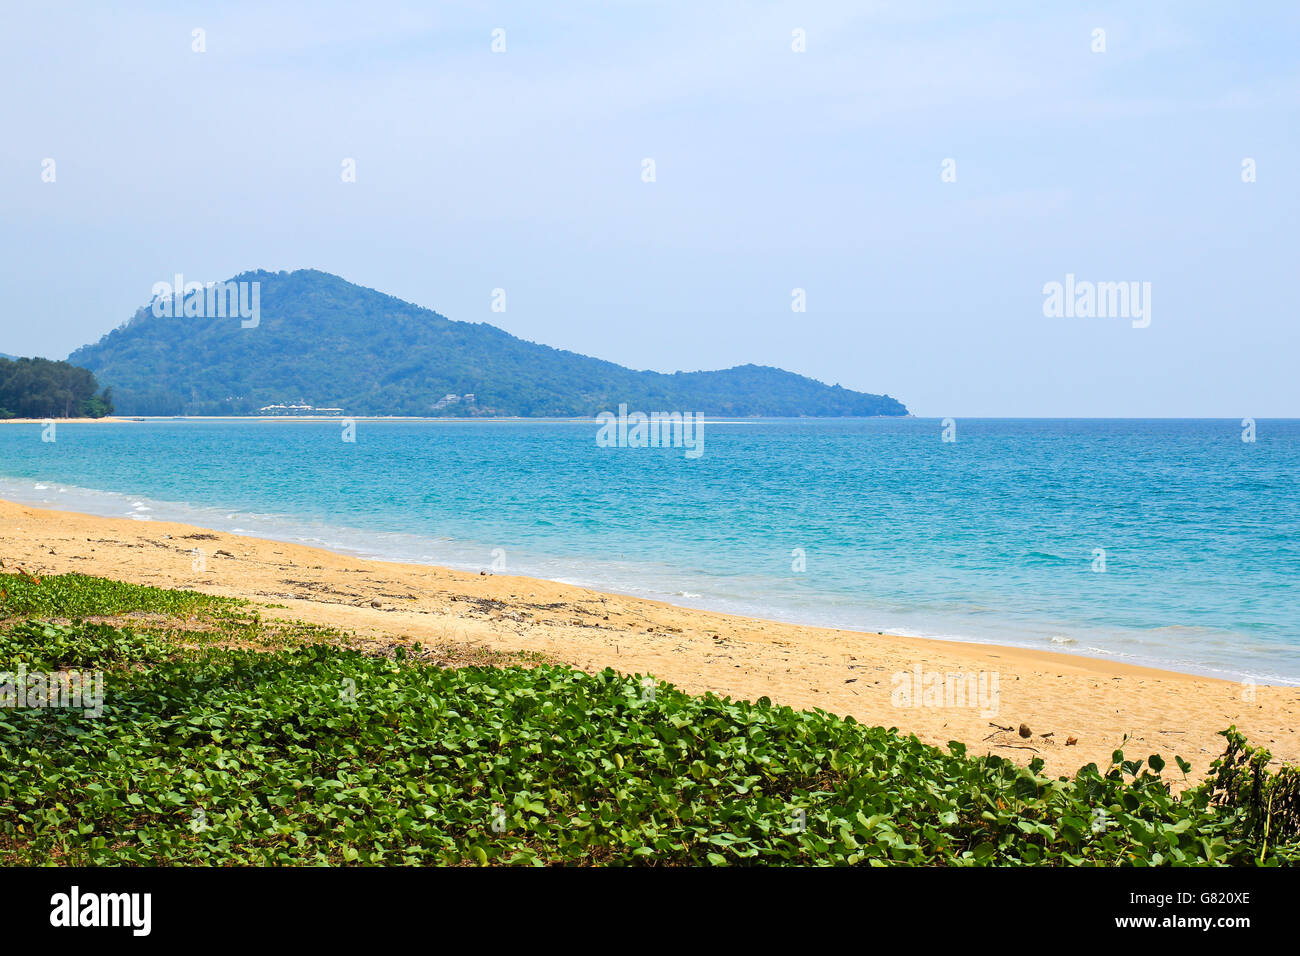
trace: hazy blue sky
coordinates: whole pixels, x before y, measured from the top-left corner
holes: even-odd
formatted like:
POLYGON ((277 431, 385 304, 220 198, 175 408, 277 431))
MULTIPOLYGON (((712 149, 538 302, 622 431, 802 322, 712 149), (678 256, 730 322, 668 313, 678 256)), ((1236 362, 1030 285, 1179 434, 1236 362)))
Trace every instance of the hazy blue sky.
POLYGON ((673 372, 760 362, 901 399, 920 415, 1299 416, 1300 4, 1269 3, 683 2, 189 4, 172 0, 110 11, 97 4, 8 4, 0 34, 0 295, 0 351, 61 357, 126 320, 173 272, 208 282, 249 269, 320 268, 466 321, 490 321, 521 337, 641 367, 673 372), (1127 319, 1044 318, 1043 286, 1070 273, 1082 280, 1151 282, 1151 326, 1136 330, 1127 319), (495 287, 507 289, 507 312, 489 311, 495 287), (807 313, 791 312, 793 288, 806 288, 807 313), (356 159, 357 182, 341 181, 343 159, 356 159), (642 159, 655 160, 657 182, 642 182, 642 159), (194 28, 206 30, 206 53, 192 52, 194 28), (1256 161, 1257 182, 1242 183, 1245 157, 1256 161), (806 30, 806 53, 791 50, 794 29, 806 30), (495 28, 505 29, 506 52, 491 52, 495 28), (56 182, 41 182, 45 158, 55 159, 56 182), (1105 53, 1092 53, 1095 28, 1105 30, 1105 53), (940 179, 947 158, 956 160, 956 182, 940 179))

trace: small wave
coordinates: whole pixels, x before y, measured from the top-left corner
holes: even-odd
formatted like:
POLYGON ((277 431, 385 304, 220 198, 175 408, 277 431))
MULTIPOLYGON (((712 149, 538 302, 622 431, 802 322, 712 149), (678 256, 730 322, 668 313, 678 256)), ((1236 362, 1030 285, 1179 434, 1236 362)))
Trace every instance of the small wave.
POLYGON ((1076 639, 1062 635, 1056 635, 1051 637, 1051 643, 1061 645, 1073 645, 1077 643, 1076 639))
POLYGON ((1070 560, 1067 556, 1053 553, 1033 550, 1026 552, 1026 557, 1032 560, 1038 561, 1055 562, 1063 563, 1070 560))

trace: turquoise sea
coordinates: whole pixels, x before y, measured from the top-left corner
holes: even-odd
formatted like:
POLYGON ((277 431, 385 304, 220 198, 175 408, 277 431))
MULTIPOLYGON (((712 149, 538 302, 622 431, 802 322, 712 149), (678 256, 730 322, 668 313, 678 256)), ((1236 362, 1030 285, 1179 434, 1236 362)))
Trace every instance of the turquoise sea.
POLYGON ((1243 442, 1240 420, 957 420, 954 442, 942 441, 943 423, 933 419, 707 421, 703 455, 691 459, 679 448, 598 448, 595 422, 359 420, 353 442, 343 442, 340 421, 166 421, 58 425, 54 442, 44 442, 40 425, 0 426, 0 498, 97 514, 173 520, 381 558, 504 571, 780 620, 1076 652, 1191 672, 1300 685, 1300 420, 1259 420, 1255 442, 1243 442))

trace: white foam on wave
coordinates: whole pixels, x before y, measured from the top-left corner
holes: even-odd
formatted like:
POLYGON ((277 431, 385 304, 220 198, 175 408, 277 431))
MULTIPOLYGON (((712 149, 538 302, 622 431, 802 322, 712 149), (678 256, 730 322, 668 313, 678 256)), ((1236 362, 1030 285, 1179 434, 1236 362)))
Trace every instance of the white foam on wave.
MULTIPOLYGON (((1289 670, 1284 658, 1257 654, 1239 655, 1234 666, 1225 666, 1222 656, 1196 653, 1197 648, 1164 640, 1149 632, 1080 626, 1068 621, 1038 622, 1026 616, 990 610, 985 614, 899 603, 882 594, 801 593, 766 575, 718 577, 707 569, 645 560, 616 560, 594 554, 559 556, 507 545, 510 573, 613 593, 650 598, 692 608, 844 630, 1039 649, 1049 642, 1060 651, 1230 679, 1250 678, 1262 683, 1300 686, 1294 674, 1275 674, 1289 670), (1077 640, 1060 632, 1077 631, 1077 640)), ((207 506, 158 500, 108 491, 61 486, 56 500, 46 483, 0 477, 0 498, 111 517, 126 514, 136 520, 152 520, 151 511, 165 520, 273 540, 312 545, 343 554, 400 562, 429 564, 476 572, 489 565, 494 544, 446 535, 444 528, 431 535, 358 528, 332 523, 333 517, 294 516, 232 510, 229 502, 207 506)))

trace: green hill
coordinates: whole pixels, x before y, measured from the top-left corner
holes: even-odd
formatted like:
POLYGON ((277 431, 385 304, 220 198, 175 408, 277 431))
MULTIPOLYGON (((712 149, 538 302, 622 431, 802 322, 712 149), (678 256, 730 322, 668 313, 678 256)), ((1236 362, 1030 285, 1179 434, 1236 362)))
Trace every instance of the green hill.
POLYGON ((68 361, 93 371, 100 382, 111 387, 119 414, 250 414, 267 405, 301 403, 363 415, 455 415, 588 416, 626 404, 634 411, 691 411, 718 416, 906 416, 906 407, 890 397, 850 391, 775 368, 749 365, 719 371, 664 373, 632 370, 606 361, 522 340, 486 323, 457 322, 420 307, 313 269, 291 272, 248 272, 229 281, 260 282, 260 313, 257 327, 243 329, 238 318, 158 317, 149 306, 95 344, 74 351, 68 361))

